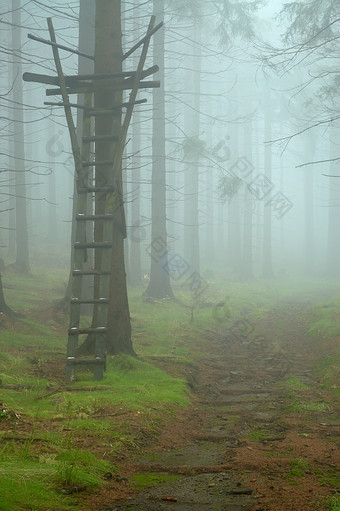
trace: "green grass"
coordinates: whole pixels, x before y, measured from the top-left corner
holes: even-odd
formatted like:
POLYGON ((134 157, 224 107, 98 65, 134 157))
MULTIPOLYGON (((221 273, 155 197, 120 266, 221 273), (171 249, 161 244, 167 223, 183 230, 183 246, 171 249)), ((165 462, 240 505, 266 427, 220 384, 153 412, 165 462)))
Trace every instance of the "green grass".
POLYGON ((297 459, 299 460, 292 460, 290 464, 290 471, 286 476, 293 484, 296 483, 296 480, 306 475, 306 471, 310 471, 309 463, 302 459, 297 459))
POLYGON ((283 386, 288 389, 301 391, 308 390, 309 390, 309 387, 302 382, 301 381, 298 377, 294 375, 291 375, 284 381, 283 386))
POLYGON ((253 441, 258 442, 262 441, 260 440, 265 440, 266 438, 270 438, 271 435, 272 437, 272 433, 270 431, 263 429, 259 429, 257 430, 251 431, 247 434, 247 438, 248 438, 253 441))
POLYGON ((0 511, 13 511, 26 509, 43 510, 49 509, 58 510, 72 509, 78 500, 75 496, 63 496, 59 489, 61 487, 83 485, 90 489, 103 484, 103 475, 109 471, 113 472, 116 468, 106 461, 99 459, 90 452, 77 449, 62 450, 58 453, 51 451, 38 455, 36 450, 31 449, 31 445, 19 447, 13 442, 3 449, 0 458, 0 482, 1 488, 0 511))
POLYGON ((327 507, 330 511, 340 511, 340 494, 336 493, 336 494, 326 499, 325 503, 327 507))
POLYGON ((288 404, 287 409, 288 412, 299 412, 303 411, 316 412, 328 412, 332 411, 332 407, 328 404, 323 402, 309 401, 311 402, 305 402, 295 399, 290 403, 288 404))
POLYGON ((149 487, 162 485, 167 483, 176 481, 180 476, 176 475, 165 474, 151 473, 137 473, 132 476, 130 480, 132 487, 137 490, 141 490, 149 487))
POLYGON ((56 471, 56 483, 64 486, 84 484, 89 487, 94 487, 100 485, 104 474, 116 468, 106 461, 99 459, 89 451, 77 449, 69 449, 56 455, 55 460, 57 464, 56 471))
POLYGON ((320 336, 325 339, 328 339, 335 336, 340 335, 340 318, 339 311, 340 297, 335 295, 330 303, 319 304, 314 310, 313 321, 310 326, 308 333, 314 336, 320 336))
MULTIPOLYGON (((69 418, 76 417, 80 414, 91 416, 97 409, 108 406, 122 407, 126 410, 145 412, 150 411, 151 407, 158 410, 169 411, 188 405, 188 389, 185 382, 177 378, 173 378, 160 369, 147 363, 125 355, 120 355, 109 358, 105 375, 100 384, 109 388, 102 391, 93 391, 89 394, 85 392, 63 392, 51 398, 54 403, 59 414, 69 418)), ((86 379, 79 379, 73 386, 93 386, 92 374, 86 373, 86 379)))

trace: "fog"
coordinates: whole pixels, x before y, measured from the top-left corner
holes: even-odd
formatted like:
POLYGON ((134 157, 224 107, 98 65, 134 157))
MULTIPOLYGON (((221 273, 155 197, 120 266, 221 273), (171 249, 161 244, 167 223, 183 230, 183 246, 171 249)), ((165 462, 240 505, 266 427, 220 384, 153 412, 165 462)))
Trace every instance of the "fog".
MULTIPOLYGON (((164 39, 164 81, 157 93, 164 93, 166 200, 166 222, 170 280, 174 285, 194 270, 206 281, 212 278, 240 280, 301 275, 331 277, 338 275, 339 179, 339 165, 337 99, 332 92, 333 46, 306 51, 298 46, 286 54, 280 48, 294 46, 281 37, 289 29, 289 21, 276 18, 282 7, 281 2, 271 2, 257 11, 249 14, 248 25, 235 21, 233 26, 224 18, 222 4, 208 1, 195 18, 188 2, 165 3, 163 35, 164 39), (176 259, 181 261, 184 273, 174 267, 176 259), (321 52, 328 52, 327 61, 321 52)), ((27 234, 30 264, 69 268, 70 261, 74 163, 63 108, 44 105, 44 101, 59 101, 58 97, 45 97, 46 85, 21 80, 24 72, 56 75, 50 46, 28 38, 28 33, 49 40, 45 17, 52 16, 58 41, 73 48, 78 47, 79 2, 55 2, 52 9, 49 2, 13 2, 14 10, 20 11, 21 19, 15 19, 6 2, 1 2, 1 101, 2 105, 1 128, 1 255, 6 265, 17 259, 15 210, 24 202, 27 210, 27 234), (17 173, 26 175, 26 184, 15 181, 17 173), (22 100, 17 95, 16 89, 22 90, 22 100)), ((155 152, 153 119, 158 115, 155 89, 141 89, 137 97, 148 101, 135 107, 123 156, 124 199, 127 222, 127 238, 125 242, 125 261, 128 283, 137 285, 149 280, 151 245, 152 162, 160 158, 155 152)), ((142 37, 153 9, 152 2, 122 2, 123 49, 127 50, 142 37)), ((78 68, 78 55, 60 50, 64 75, 76 75, 78 68)), ((156 35, 151 44, 145 68, 161 63, 155 61, 157 39, 156 35)), ((88 42, 94 29, 88 20, 88 42)), ((123 64, 131 70, 131 60, 123 64)))

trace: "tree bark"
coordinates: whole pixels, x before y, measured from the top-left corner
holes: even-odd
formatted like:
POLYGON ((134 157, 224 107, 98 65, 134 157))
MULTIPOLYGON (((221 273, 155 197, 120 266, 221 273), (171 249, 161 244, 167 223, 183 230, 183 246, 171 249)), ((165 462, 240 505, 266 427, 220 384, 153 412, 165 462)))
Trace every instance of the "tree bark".
MULTIPOLYGON (((269 278, 273 277, 272 256, 272 214, 271 207, 265 205, 263 212, 264 217, 263 233, 262 258, 262 276, 265 278, 269 278)), ((271 132, 272 132, 271 125, 272 124, 271 111, 270 91, 268 87, 266 90, 264 118, 264 130, 266 146, 265 147, 264 161, 265 175, 267 179, 271 182, 272 176, 272 145, 267 142, 272 139, 271 132)))
POLYGON ((1 273, 0 274, 0 315, 4 314, 11 319, 18 315, 11 309, 11 308, 7 306, 4 295, 3 288, 1 273))
MULTIPOLYGON (((128 271, 129 283, 133 286, 139 286, 142 282, 141 257, 141 246, 142 236, 140 212, 140 181, 141 177, 140 166, 141 164, 139 156, 141 149, 141 128, 140 124, 141 120, 140 112, 137 108, 133 115, 132 138, 132 166, 130 187, 131 199, 131 223, 129 241, 130 239, 129 262, 129 273, 128 271)), ((138 32, 138 5, 135 1, 134 6, 134 37, 138 32)), ((134 60, 135 68, 139 64, 136 57, 134 60)))
MULTIPOLYGON (((152 165, 152 214, 151 243, 150 250, 151 256, 150 279, 148 287, 144 294, 157 299, 168 298, 174 297, 170 281, 170 277, 168 269, 168 254, 166 220, 166 184, 165 151, 165 119, 164 64, 164 30, 159 30, 154 37, 154 60, 159 67, 159 79, 161 84, 160 88, 153 90, 153 106, 152 165)), ((154 10, 156 17, 158 23, 164 21, 164 0, 154 0, 154 10)))
MULTIPOLYGON (((340 274, 340 238, 339 234, 340 230, 340 218, 338 204, 340 178, 334 177, 330 177, 328 180, 329 191, 328 200, 328 236, 326 264, 326 276, 339 278, 340 274)), ((336 143, 339 132, 339 127, 332 127, 330 130, 330 160, 337 158, 339 151, 339 144, 336 143)), ((329 170, 329 174, 335 176, 339 174, 337 165, 330 161, 329 170)))
MULTIPOLYGON (((190 157, 191 162, 185 170, 185 187, 184 220, 185 225, 184 232, 184 258, 190 266, 190 271, 200 273, 199 230, 198 205, 199 193, 199 170, 200 155, 198 151, 190 157)), ((186 130, 186 135, 199 143, 200 139, 200 91, 201 69, 201 28, 199 19, 194 19, 193 34, 194 45, 193 50, 192 70, 189 70, 188 79, 188 88, 191 83, 192 102, 193 108, 186 108, 185 118, 186 130)))
POLYGON ((30 273, 28 241, 26 197, 25 158, 25 143, 24 126, 23 109, 19 106, 23 104, 22 69, 19 53, 21 49, 21 0, 12 0, 12 50, 18 54, 17 61, 14 66, 13 101, 17 107, 13 109, 14 127, 14 159, 16 207, 16 255, 15 266, 18 271, 25 273, 30 273))
MULTIPOLYGON (((93 0, 82 0, 80 3, 79 20, 79 36, 78 47, 81 52, 92 56, 94 52, 94 43, 95 35, 94 31, 95 15, 95 5, 93 0)), ((76 178, 74 175, 73 186, 72 217, 71 240, 71 247, 70 268, 68 284, 63 298, 59 305, 65 310, 69 310, 73 275, 74 245, 76 238, 76 222, 75 218, 77 211, 77 202, 78 198, 77 193, 76 178)), ((93 61, 79 55, 78 62, 78 74, 92 74, 94 70, 93 61)), ((93 276, 84 276, 82 286, 84 298, 91 296, 93 285, 93 276)), ((81 148, 83 117, 83 109, 77 109, 77 134, 78 142, 81 148)), ((86 305, 82 305, 82 311, 86 311, 89 315, 93 313, 93 307, 86 305)), ((93 211, 92 197, 88 198, 88 213, 92 215, 93 211)), ((93 266, 93 258, 92 254, 88 254, 88 260, 86 266, 89 267, 93 266)), ((92 239, 93 233, 92 224, 87 229, 88 239, 92 239)), ((78 95, 78 104, 84 104, 84 95, 78 95)))

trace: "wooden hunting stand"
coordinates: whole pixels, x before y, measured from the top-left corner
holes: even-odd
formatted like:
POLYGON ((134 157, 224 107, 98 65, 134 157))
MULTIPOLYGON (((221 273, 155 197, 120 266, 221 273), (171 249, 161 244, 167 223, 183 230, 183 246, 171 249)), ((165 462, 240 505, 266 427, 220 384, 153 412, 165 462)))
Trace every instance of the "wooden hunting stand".
POLYGON ((46 89, 46 95, 61 95, 62 102, 44 102, 45 105, 64 107, 75 165, 77 207, 76 212, 76 240, 74 244, 74 262, 72 274, 72 289, 70 307, 70 320, 68 334, 66 369, 66 378, 73 381, 76 366, 86 366, 92 369, 95 380, 102 380, 106 364, 106 344, 111 266, 110 266, 113 242, 113 223, 118 215, 126 232, 123 197, 120 183, 116 178, 121 162, 134 105, 146 102, 146 99, 135 100, 139 89, 159 87, 159 81, 141 81, 158 71, 157 65, 143 71, 151 36, 161 27, 162 23, 154 26, 156 17, 152 16, 145 36, 123 56, 123 61, 142 45, 139 62, 136 70, 118 73, 85 75, 64 76, 59 55, 59 48, 90 59, 95 58, 57 43, 51 18, 47 18, 50 40, 42 39, 29 34, 29 38, 51 46, 58 76, 51 76, 29 73, 23 75, 23 80, 58 86, 58 89, 46 89), (117 91, 130 90, 129 100, 111 108, 95 108, 93 98, 95 92, 98 88, 98 81, 103 84, 100 91, 117 91), (125 109, 125 116, 120 126, 118 135, 109 133, 97 134, 96 119, 115 115, 125 109), (79 336, 89 335, 94 338, 95 351, 93 357, 77 357, 79 336), (90 327, 82 326, 82 306, 91 303, 96 311, 95 323, 90 327), (78 141, 71 108, 83 109, 82 143, 80 148, 78 141), (83 276, 92 275, 94 280, 93 295, 89 298, 83 298, 82 293, 83 276), (98 157, 97 149, 95 162, 91 157, 93 143, 104 148, 103 153, 111 152, 113 158, 109 160, 98 157), (89 196, 95 203, 97 198, 101 198, 102 211, 88 212, 87 206, 89 196), (69 102, 69 94, 84 94, 84 104, 78 104, 69 102), (85 268, 88 250, 94 250, 94 267, 90 269, 85 268), (87 240, 88 222, 92 224, 93 239, 87 240), (100 171, 103 167, 110 168, 103 181, 100 171), (91 172, 94 167, 95 175, 91 172))

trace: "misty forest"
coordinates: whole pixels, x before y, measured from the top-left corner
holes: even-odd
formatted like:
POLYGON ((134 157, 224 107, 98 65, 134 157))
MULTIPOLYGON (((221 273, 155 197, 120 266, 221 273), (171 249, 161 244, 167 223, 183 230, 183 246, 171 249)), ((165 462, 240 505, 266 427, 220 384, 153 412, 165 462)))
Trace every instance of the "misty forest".
POLYGON ((0 511, 130 510, 269 511, 340 511, 340 74, 338 67, 340 44, 340 0, 56 0, 0 0, 1 205, 0 240, 0 511))

